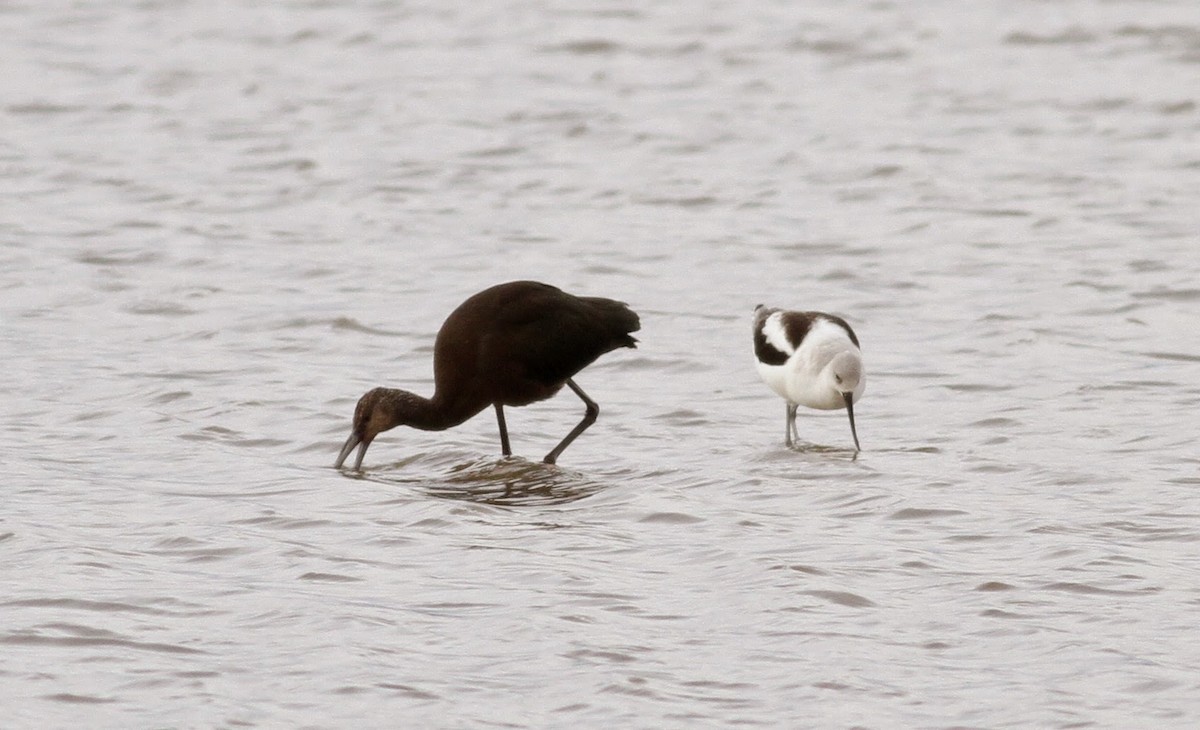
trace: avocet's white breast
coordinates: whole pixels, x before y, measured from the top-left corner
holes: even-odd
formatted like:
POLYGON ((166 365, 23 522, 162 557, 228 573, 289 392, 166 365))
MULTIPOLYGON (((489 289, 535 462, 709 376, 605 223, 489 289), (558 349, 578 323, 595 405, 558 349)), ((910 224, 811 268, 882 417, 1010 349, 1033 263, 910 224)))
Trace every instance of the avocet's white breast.
POLYGON ((806 336, 789 360, 786 377, 787 397, 792 402, 812 408, 829 410, 845 408, 844 392, 852 392, 856 400, 865 380, 861 375, 861 356, 846 330, 836 322, 818 316, 813 322, 806 336))

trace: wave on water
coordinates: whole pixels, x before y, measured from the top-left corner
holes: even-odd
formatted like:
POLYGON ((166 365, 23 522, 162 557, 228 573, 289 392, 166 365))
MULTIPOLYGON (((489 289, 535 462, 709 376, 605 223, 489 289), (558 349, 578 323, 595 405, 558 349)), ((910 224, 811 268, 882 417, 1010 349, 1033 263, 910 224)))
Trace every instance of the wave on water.
POLYGON ((517 457, 479 457, 464 461, 459 452, 442 452, 437 454, 419 454, 389 465, 372 469, 359 476, 378 483, 414 488, 432 497, 500 506, 542 506, 567 504, 593 496, 607 485, 570 469, 517 457))

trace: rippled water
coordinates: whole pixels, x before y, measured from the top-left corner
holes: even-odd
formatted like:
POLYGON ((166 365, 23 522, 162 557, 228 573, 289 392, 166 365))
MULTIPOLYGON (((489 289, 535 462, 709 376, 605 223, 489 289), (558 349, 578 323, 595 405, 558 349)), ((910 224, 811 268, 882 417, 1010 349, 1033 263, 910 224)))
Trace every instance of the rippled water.
POLYGON ((1194 726, 1200 718, 1200 459, 1196 454, 1200 399, 1200 17, 1193 2, 703 3, 156 2, 0 5, 5 64, 0 76, 0 330, 4 499, 0 514, 0 698, 7 726, 918 727, 1194 726), (582 415, 571 394, 508 414, 517 459, 503 460, 489 414, 443 434, 391 431, 373 445, 363 476, 331 470, 358 395, 377 383, 430 392, 432 340, 443 317, 471 292, 516 277, 626 300, 642 315, 641 349, 611 353, 577 378, 603 412, 554 469, 536 462, 582 415), (869 386, 856 414, 865 451, 854 459, 845 413, 802 413, 802 450, 783 448, 784 405, 757 380, 750 355, 750 311, 758 303, 843 313, 864 342, 869 386))

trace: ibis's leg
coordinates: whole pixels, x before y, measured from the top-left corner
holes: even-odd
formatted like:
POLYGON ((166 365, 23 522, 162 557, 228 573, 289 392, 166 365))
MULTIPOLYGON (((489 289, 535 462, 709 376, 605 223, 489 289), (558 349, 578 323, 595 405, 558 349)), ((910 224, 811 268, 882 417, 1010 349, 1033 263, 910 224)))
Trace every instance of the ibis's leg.
POLYGON ((503 407, 500 403, 496 403, 495 405, 503 456, 511 456, 511 451, 503 409, 503 407))
POLYGON ((545 457, 544 462, 548 464, 554 464, 559 456, 567 446, 593 423, 597 418, 599 411, 599 406, 586 395, 571 379, 566 379, 566 385, 584 401, 586 408, 584 417, 578 425, 545 457))

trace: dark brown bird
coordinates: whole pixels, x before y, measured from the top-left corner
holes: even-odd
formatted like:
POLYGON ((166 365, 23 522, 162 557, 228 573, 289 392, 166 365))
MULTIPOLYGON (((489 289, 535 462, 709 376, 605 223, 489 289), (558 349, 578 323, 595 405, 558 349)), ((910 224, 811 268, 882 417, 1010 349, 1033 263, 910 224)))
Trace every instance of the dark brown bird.
POLYGON ((582 399, 586 407, 584 418, 543 460, 552 465, 567 446, 595 421, 600 409, 571 378, 606 352, 622 347, 636 348, 636 340, 629 334, 640 329, 639 317, 623 303, 600 297, 576 297, 550 285, 526 280, 495 285, 470 297, 447 317, 436 337, 434 353, 435 394, 428 399, 407 391, 380 387, 366 392, 356 406, 352 430, 337 458, 334 468, 341 468, 353 448, 359 448, 353 469, 360 470, 365 452, 377 434, 401 425, 432 431, 448 429, 467 421, 490 405, 495 408, 503 455, 511 455, 503 406, 522 406, 550 398, 566 385, 582 399))

